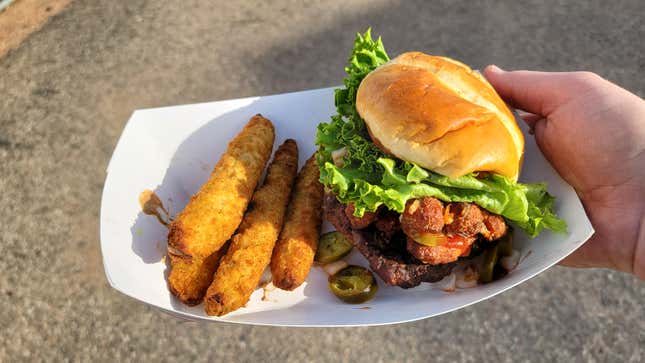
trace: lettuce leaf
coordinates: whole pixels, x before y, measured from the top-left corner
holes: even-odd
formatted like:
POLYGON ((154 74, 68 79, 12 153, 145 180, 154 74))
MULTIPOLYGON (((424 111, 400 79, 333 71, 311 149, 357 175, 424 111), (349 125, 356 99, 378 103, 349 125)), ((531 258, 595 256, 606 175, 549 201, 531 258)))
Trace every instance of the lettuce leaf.
POLYGON ((364 123, 355 109, 356 92, 363 78, 370 72, 390 60, 379 37, 375 42, 369 29, 363 34, 358 34, 345 71, 348 75, 344 80, 344 88, 335 90, 335 103, 338 114, 331 117, 331 122, 319 124, 316 140, 318 147, 318 163, 320 167, 320 182, 330 188, 342 203, 354 203, 356 216, 362 216, 365 211, 374 211, 381 205, 402 213, 409 198, 435 197, 445 202, 472 202, 493 213, 501 215, 523 230, 531 237, 535 237, 545 228, 563 234, 567 229, 566 222, 558 218, 553 211, 554 197, 548 194, 545 183, 526 184, 516 183, 503 176, 492 173, 471 174, 456 178, 450 178, 424 169, 412 163, 393 159, 381 151, 371 140, 364 123), (344 147, 347 151, 340 166, 334 164, 331 153, 344 147))

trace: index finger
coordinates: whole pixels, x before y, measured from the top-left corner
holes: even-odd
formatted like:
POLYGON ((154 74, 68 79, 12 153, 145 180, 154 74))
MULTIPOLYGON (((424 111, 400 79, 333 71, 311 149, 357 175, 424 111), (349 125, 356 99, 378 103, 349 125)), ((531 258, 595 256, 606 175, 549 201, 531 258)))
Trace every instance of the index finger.
POLYGON ((590 89, 591 79, 600 77, 588 72, 543 72, 522 70, 518 71, 505 71, 491 64, 484 70, 484 74, 487 79, 503 99, 517 108, 546 117, 559 107, 590 89))

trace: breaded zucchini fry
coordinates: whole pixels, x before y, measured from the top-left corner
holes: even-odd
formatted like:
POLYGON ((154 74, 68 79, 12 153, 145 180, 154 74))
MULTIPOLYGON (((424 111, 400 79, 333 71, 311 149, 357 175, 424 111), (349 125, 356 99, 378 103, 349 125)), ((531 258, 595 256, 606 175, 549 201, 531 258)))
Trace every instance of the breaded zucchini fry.
POLYGON ((274 249, 271 264, 271 270, 274 285, 285 290, 293 290, 302 284, 306 278, 311 268, 318 244, 320 234, 323 191, 323 187, 319 182, 319 172, 314 154, 306 163, 297 178, 285 218, 285 222, 279 238, 274 249))
POLYGON ((213 276, 219 264, 221 257, 227 252, 228 243, 210 256, 204 259, 186 259, 173 254, 167 254, 170 260, 171 270, 168 277, 168 283, 171 292, 186 304, 192 306, 201 303, 205 292, 213 280, 213 276))
POLYGON ((170 260, 169 288, 179 299, 188 304, 196 304, 201 300, 212 278, 212 274, 221 254, 216 254, 239 226, 247 206, 273 148, 274 136, 274 128, 270 121, 258 114, 251 119, 240 133, 233 139, 215 167, 209 179, 191 199, 182 212, 178 215, 170 226, 168 237, 168 252, 170 260))
POLYGON ((298 161, 298 151, 296 141, 289 139, 278 148, 268 170, 265 182, 254 194, 248 210, 237 232, 233 237, 227 253, 222 259, 204 300, 205 304, 205 310, 208 315, 222 315, 239 308, 246 304, 270 261, 272 251, 283 224, 284 216, 290 194, 297 171, 298 161))

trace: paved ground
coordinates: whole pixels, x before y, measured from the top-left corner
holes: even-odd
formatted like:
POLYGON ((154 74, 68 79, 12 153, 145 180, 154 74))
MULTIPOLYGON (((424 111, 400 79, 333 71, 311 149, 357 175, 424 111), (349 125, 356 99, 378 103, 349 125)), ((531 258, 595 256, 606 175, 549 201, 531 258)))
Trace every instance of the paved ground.
POLYGON ((26 360, 131 361, 156 360, 211 361, 492 361, 645 361, 645 284, 623 274, 604 271, 577 271, 557 267, 494 299, 432 320, 388 327, 351 329, 289 329, 184 323, 139 304, 109 289, 103 276, 98 241, 98 211, 106 164, 123 126, 133 109, 283 92, 338 84, 354 33, 370 25, 382 35, 392 55, 409 48, 447 54, 479 67, 492 62, 510 68, 589 69, 645 96, 645 46, 644 7, 642 2, 521 2, 502 2, 485 6, 453 1, 409 2, 326 1, 303 4, 299 1, 254 2, 154 1, 75 1, 62 13, 0 61, 0 339, 0 361, 26 360))

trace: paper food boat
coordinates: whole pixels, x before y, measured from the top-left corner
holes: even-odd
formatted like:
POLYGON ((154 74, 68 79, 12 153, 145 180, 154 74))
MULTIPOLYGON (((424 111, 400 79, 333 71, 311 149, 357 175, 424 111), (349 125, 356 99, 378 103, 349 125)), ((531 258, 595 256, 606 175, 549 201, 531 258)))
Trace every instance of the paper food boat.
MULTIPOLYGON (((443 314, 494 296, 540 273, 570 254, 592 235, 593 229, 574 190, 562 180, 546 161, 525 128, 526 148, 521 180, 527 182, 548 182, 548 191, 557 198, 555 209, 569 224, 569 234, 562 235, 545 232, 532 241, 518 231, 514 242, 524 258, 516 269, 503 278, 492 283, 448 293, 425 284, 409 290, 388 286, 379 280, 379 291, 374 299, 362 305, 351 305, 340 302, 328 289, 327 276, 321 268, 314 267, 303 285, 291 292, 278 290, 268 291, 263 301, 263 289, 257 288, 246 306, 223 317, 207 317, 202 306, 188 307, 180 303, 167 289, 165 255, 167 229, 152 216, 142 213, 138 200, 139 194, 146 189, 153 189, 173 216, 179 213, 190 198, 208 178, 212 169, 229 142, 254 114, 260 113, 272 121, 276 130, 276 147, 287 138, 296 139, 300 152, 300 167, 315 150, 314 141, 318 122, 327 122, 334 112, 332 88, 293 93, 135 111, 126 126, 109 164, 102 198, 100 236, 105 273, 111 286, 122 293, 147 304, 187 319, 276 326, 357 326, 390 324, 417 320, 443 314)), ((368 266, 367 262, 355 251, 346 259, 351 263, 368 266)))

